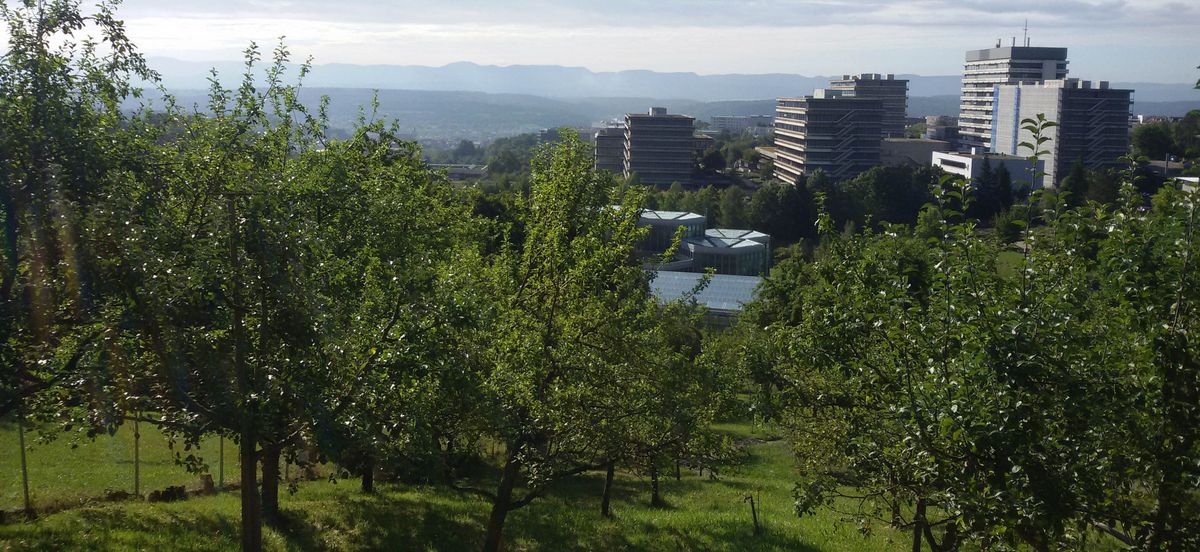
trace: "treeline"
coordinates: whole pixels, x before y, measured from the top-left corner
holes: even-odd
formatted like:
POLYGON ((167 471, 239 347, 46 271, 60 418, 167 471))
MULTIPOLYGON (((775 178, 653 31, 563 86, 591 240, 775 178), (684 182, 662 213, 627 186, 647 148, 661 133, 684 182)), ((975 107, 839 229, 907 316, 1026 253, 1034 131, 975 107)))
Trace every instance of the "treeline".
POLYGON ((1195 160, 1200 157, 1200 110, 1191 110, 1179 121, 1151 123, 1137 126, 1133 131, 1132 144, 1135 152, 1152 160, 1163 160, 1170 156, 1195 160))
POLYGON ((246 79, 234 90, 213 83, 204 114, 167 103, 153 112, 122 113, 122 101, 139 94, 130 81, 156 79, 107 3, 85 17, 70 0, 0 6, 11 48, 0 62, 0 197, 5 238, 0 283, 0 416, 25 430, 109 433, 130 420, 154 424, 181 444, 179 460, 195 471, 206 470, 202 439, 219 434, 237 443, 241 462, 241 537, 244 550, 262 549, 261 523, 279 521, 280 464, 331 461, 361 477, 364 492, 372 492, 377 472, 399 481, 433 481, 484 497, 492 504, 483 550, 500 550, 507 515, 544 495, 555 483, 586 471, 606 470, 605 515, 615 468, 648 476, 656 501, 660 469, 679 464, 717 467, 729 444, 708 428, 725 408, 737 383, 704 356, 699 310, 683 301, 661 304, 647 292, 650 276, 631 259, 646 230, 637 226, 645 192, 592 170, 592 150, 573 135, 530 152, 527 189, 511 196, 503 217, 478 216, 479 192, 447 182, 423 162, 417 145, 397 139, 397 127, 364 112, 349 139, 330 137, 323 107, 309 111, 297 100, 300 75, 287 75, 288 50, 281 44, 269 57, 264 80, 255 81, 262 54, 255 45, 246 50, 246 79), (489 477, 486 444, 500 455, 498 477, 489 477), (97 51, 82 33, 101 38, 108 47, 97 51))
POLYGON ((756 382, 755 411, 789 429, 803 474, 795 492, 800 516, 832 506, 853 519, 872 519, 912 532, 912 550, 1005 549, 1086 550, 1115 545, 1141 550, 1192 550, 1200 545, 1200 350, 1193 338, 1200 324, 1200 273, 1195 266, 1200 240, 1195 227, 1197 192, 1164 186, 1148 205, 1133 168, 1122 174, 1117 201, 1107 204, 1040 192, 1015 206, 1021 249, 1009 249, 969 216, 977 197, 970 185, 947 179, 932 188, 933 198, 917 226, 887 225, 857 233, 840 232, 829 214, 819 214, 820 245, 808 255, 781 261, 760 291, 760 298, 724 342, 725 360, 756 382))
POLYGON ((652 208, 671 211, 689 211, 708 216, 710 227, 747 228, 769 233, 779 245, 793 244, 805 239, 815 240, 819 198, 823 198, 823 208, 838 228, 857 228, 884 223, 915 224, 922 207, 931 199, 930 186, 937 181, 940 172, 931 167, 894 166, 874 168, 850 180, 835 182, 822 171, 816 171, 796 186, 777 181, 768 181, 750 193, 734 186, 719 189, 709 185, 696 190, 687 190, 677 183, 666 190, 652 190, 647 204, 652 208))

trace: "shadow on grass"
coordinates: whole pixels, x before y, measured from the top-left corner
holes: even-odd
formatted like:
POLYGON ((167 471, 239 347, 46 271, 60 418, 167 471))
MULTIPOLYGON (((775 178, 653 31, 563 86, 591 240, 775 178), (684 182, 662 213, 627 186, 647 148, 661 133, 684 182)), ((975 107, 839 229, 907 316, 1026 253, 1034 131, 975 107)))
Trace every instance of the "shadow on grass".
POLYGON ((371 495, 346 495, 338 497, 335 502, 299 503, 284 505, 281 519, 274 528, 291 547, 302 550, 414 550, 419 549, 452 550, 474 549, 482 544, 485 519, 483 508, 464 508, 457 504, 434 504, 389 492, 383 492, 371 495))
MULTIPOLYGON (((696 499, 706 492, 741 489, 745 484, 726 480, 714 481, 693 477, 664 480, 663 486, 669 509, 650 508, 649 482, 624 476, 613 483, 613 520, 599 514, 603 478, 601 474, 589 474, 560 483, 545 496, 509 515, 504 538, 509 550, 551 551, 566 550, 817 550, 794 534, 772 531, 769 523, 763 533, 756 536, 747 511, 746 519, 734 519, 700 505, 696 499)), ((297 550, 474 550, 482 545, 489 506, 485 501, 440 487, 383 486, 375 496, 315 488, 311 498, 283 499, 282 519, 273 526, 275 545, 297 550)), ((38 523, 0 529, 0 550, 116 549, 125 550, 163 549, 228 550, 237 548, 239 531, 236 509, 229 503, 227 499, 203 499, 165 506, 112 506, 65 513, 38 523)))
POLYGON ((134 512, 124 509, 106 508, 102 509, 85 509, 70 513, 68 517, 56 520, 53 524, 26 524, 10 526, 0 533, 0 549, 7 550, 153 550, 186 548, 190 550, 228 550, 237 547, 238 531, 237 520, 216 514, 182 516, 173 511, 134 512))

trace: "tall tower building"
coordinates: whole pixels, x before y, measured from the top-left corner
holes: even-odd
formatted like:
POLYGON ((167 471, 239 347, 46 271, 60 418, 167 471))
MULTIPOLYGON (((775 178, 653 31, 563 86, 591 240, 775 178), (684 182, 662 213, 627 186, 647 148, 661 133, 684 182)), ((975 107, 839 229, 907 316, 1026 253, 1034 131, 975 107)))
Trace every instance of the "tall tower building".
POLYGON ((1046 162, 1044 181, 1033 184, 1045 187, 1055 187, 1076 161, 1081 161, 1085 167, 1095 170, 1122 166, 1118 159, 1129 150, 1129 115, 1133 90, 1111 89, 1108 82, 1093 82, 1069 79, 996 86, 992 151, 1003 154, 1029 156, 1033 153, 1018 145, 1023 142, 1034 142, 1031 133, 1023 129, 1020 121, 1041 114, 1058 125, 1047 130, 1046 137, 1051 139, 1041 147, 1050 154, 1041 158, 1046 162))
POLYGON ((893 74, 884 75, 869 73, 858 75, 843 75, 841 79, 831 80, 830 90, 838 92, 844 97, 873 98, 881 100, 884 112, 883 117, 882 138, 902 138, 906 136, 905 125, 908 96, 908 80, 896 79, 893 74))
POLYGON ((995 88, 999 85, 1016 84, 1022 82, 1039 82, 1065 79, 1067 75, 1067 48, 1020 47, 1014 46, 971 51, 967 51, 960 105, 959 130, 960 142, 963 149, 978 148, 983 151, 989 151, 992 143, 992 122, 995 88))
POLYGON ((624 171, 625 127, 609 127, 598 130, 595 136, 595 169, 600 170, 607 170, 617 175, 622 175, 624 171))
POLYGON ((654 107, 646 114, 627 114, 626 119, 624 160, 624 175, 628 177, 636 175, 643 184, 665 187, 675 182, 687 183, 691 181, 695 164, 696 140, 694 136, 694 118, 688 116, 667 114, 666 108, 654 107))
POLYGON ((777 99, 775 142, 776 148, 775 177, 794 185, 801 181, 802 176, 820 168, 835 180, 847 179, 880 164, 884 109, 881 99, 848 97, 818 89, 813 96, 777 99))

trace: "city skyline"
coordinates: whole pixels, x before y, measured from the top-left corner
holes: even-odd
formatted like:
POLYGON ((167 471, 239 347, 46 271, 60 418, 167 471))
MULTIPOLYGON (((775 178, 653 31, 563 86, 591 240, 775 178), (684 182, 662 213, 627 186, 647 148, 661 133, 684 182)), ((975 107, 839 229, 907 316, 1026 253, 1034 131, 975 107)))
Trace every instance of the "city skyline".
POLYGON ((1118 81, 1178 83, 1194 82, 1200 58, 1188 59, 1184 53, 1200 51, 1200 38, 1192 23, 1200 18, 1200 6, 1160 0, 1034 2, 1015 0, 1000 6, 981 1, 917 0, 881 0, 869 2, 776 0, 743 2, 708 0, 701 7, 678 0, 665 0, 646 7, 631 0, 620 0, 599 6, 534 0, 462 1, 430 5, 405 0, 384 5, 364 0, 348 0, 334 4, 309 0, 219 0, 204 3, 127 0, 119 11, 131 37, 147 55, 205 62, 235 60, 251 40, 270 48, 282 35, 298 57, 313 56, 315 64, 374 64, 439 66, 462 61, 488 65, 578 65, 596 71, 645 70, 710 74, 784 73, 810 75, 837 75, 850 71, 937 75, 960 74, 963 51, 1022 41, 1026 19, 1033 45, 1071 48, 1071 76, 1118 81))

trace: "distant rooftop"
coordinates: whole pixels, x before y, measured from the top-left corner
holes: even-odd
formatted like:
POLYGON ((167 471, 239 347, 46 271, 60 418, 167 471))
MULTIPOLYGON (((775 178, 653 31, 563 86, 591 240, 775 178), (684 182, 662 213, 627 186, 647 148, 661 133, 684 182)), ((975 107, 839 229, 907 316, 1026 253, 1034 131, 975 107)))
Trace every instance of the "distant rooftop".
MULTIPOLYGON (((713 275, 708 285, 695 296, 696 302, 713 311, 729 313, 742 311, 744 306, 754 299, 756 289, 762 281, 761 277, 749 276, 713 275)), ((665 301, 673 301, 684 297, 694 289, 705 275, 700 273, 661 271, 657 271, 651 285, 651 290, 658 299, 665 301)))
POLYGON ((695 213, 671 211, 659 211, 646 209, 641 212, 641 219, 649 221, 676 221, 678 222, 701 221, 705 220, 703 216, 695 213))
POLYGON ((752 240, 769 239, 768 235, 764 233, 752 230, 730 229, 710 229, 705 232, 707 237, 726 239, 735 239, 752 240))
POLYGON ((629 118, 665 118, 686 119, 690 119, 694 120, 694 118, 689 116, 677 114, 668 114, 667 109, 662 107, 651 107, 647 113, 630 113, 625 116, 629 118))
POLYGON ((1067 61, 1067 48, 1015 46, 1001 47, 968 51, 966 55, 966 62, 972 62, 1007 59, 1023 59, 1067 61))
POLYGON ((755 248, 762 247, 763 243, 749 239, 727 238, 709 236, 688 238, 684 240, 688 245, 716 249, 755 248))
POLYGON ((939 156, 951 156, 960 158, 979 159, 1012 160, 1027 160, 1027 157, 1006 154, 986 152, 979 153, 961 152, 935 152, 934 155, 939 156))
POLYGON ((935 144, 939 145, 944 144, 949 144, 948 141, 923 138, 884 138, 884 142, 901 143, 918 143, 935 144))

